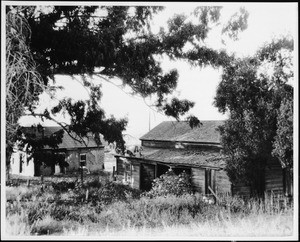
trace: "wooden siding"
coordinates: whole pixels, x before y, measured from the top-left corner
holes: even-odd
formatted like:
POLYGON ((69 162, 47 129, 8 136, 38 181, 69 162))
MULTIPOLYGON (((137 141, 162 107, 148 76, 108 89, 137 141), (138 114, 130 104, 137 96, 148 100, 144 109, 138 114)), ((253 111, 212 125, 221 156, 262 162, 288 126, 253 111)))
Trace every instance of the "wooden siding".
POLYGON ((216 176, 215 174, 216 182, 216 192, 219 194, 223 194, 227 193, 231 194, 231 186, 232 186, 228 176, 227 177, 226 171, 222 170, 218 170, 217 172, 216 170, 216 176))
POLYGON ((194 190, 200 193, 204 193, 205 191, 205 169, 197 168, 192 168, 191 171, 191 180, 192 186, 194 190))
POLYGON ((140 169, 140 177, 141 175, 140 182, 140 189, 145 191, 150 190, 152 186, 152 182, 155 178, 155 165, 149 164, 141 163, 140 169))
POLYGON ((131 183, 131 187, 136 189, 140 189, 140 164, 137 162, 132 162, 132 171, 131 180, 132 178, 131 183))
POLYGON ((275 193, 283 193, 283 171, 280 165, 272 165, 271 167, 267 167, 265 171, 265 190, 266 192, 270 192, 272 191, 275 193))
MULTIPOLYGON (((231 183, 225 171, 223 170, 212 170, 211 173, 211 188, 215 189, 216 193, 223 194, 227 193, 231 194, 231 183)), ((200 193, 205 193, 206 182, 205 169, 199 168, 192 168, 191 170, 191 174, 192 186, 194 190, 200 193)))
POLYGON ((132 160, 128 160, 129 164, 128 167, 130 167, 129 176, 130 177, 129 181, 125 181, 125 164, 124 160, 120 159, 120 157, 116 157, 116 164, 117 170, 116 168, 117 180, 120 181, 121 181, 128 184, 133 188, 138 189, 140 189, 140 163, 132 160))
POLYGON ((116 166, 117 180, 122 181, 124 178, 125 167, 124 166, 124 161, 122 160, 118 157, 117 156, 116 162, 116 166))
POLYGON ((244 197, 250 197, 251 193, 251 189, 250 186, 248 186, 242 183, 238 183, 233 185, 232 186, 232 195, 236 195, 244 197))

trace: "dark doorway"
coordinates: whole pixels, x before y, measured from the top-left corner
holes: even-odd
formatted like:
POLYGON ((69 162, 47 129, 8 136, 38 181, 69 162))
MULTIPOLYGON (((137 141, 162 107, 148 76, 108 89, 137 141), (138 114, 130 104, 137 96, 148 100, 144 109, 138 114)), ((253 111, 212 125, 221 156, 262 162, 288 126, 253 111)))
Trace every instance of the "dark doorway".
POLYGON ((180 173, 184 172, 189 175, 191 175, 191 169, 189 168, 173 168, 174 173, 177 175, 182 174, 180 173))
POLYGON ((164 174, 169 170, 169 166, 158 164, 157 165, 157 172, 156 177, 159 177, 164 174))
POLYGON ((152 187, 152 182, 155 178, 155 166, 151 164, 141 164, 141 171, 140 186, 140 190, 145 191, 149 191, 152 187))

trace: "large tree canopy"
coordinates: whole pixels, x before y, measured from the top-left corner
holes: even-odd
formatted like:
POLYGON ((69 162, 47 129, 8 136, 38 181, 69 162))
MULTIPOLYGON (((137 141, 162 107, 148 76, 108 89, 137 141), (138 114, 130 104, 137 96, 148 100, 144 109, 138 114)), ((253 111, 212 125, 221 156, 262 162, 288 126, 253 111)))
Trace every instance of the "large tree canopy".
POLYGON ((290 162, 292 150, 292 115, 291 100, 293 100, 293 87, 287 83, 293 77, 292 64, 292 59, 293 41, 287 38, 283 38, 266 45, 258 51, 255 56, 236 60, 231 62, 224 70, 221 82, 218 87, 215 99, 215 105, 222 113, 229 112, 230 117, 221 128, 222 142, 225 152, 229 158, 227 165, 227 171, 230 178, 233 183, 244 182, 252 187, 253 192, 259 194, 264 191, 264 170, 268 161, 273 160, 272 152, 285 163, 290 162), (283 145, 283 139, 288 139, 287 143, 283 145), (284 121, 287 115, 290 118, 284 121), (289 137, 282 138, 285 135, 289 135, 289 137), (288 125, 284 128, 283 129, 283 125, 288 125))
MULTIPOLYGON (((37 64, 36 68, 46 88, 50 78, 54 80, 56 74, 81 75, 84 86, 90 90, 90 100, 86 102, 67 99, 62 100, 53 108, 42 113, 35 113, 36 102, 28 102, 24 103, 22 112, 26 107, 33 115, 55 120, 55 114, 62 111, 68 112, 71 122, 67 127, 60 123, 66 131, 73 131, 82 137, 92 131, 100 142, 99 133, 103 134, 105 139, 111 142, 116 141, 119 148, 124 149, 124 143, 121 132, 126 128, 127 121, 123 119, 117 120, 113 117, 107 118, 104 111, 101 107, 101 87, 90 81, 95 75, 108 81, 112 78, 120 78, 124 85, 130 86, 134 93, 146 97, 152 96, 156 99, 155 106, 164 113, 177 119, 188 112, 194 103, 187 100, 180 100, 175 97, 169 99, 177 85, 178 73, 175 69, 165 74, 157 57, 166 56, 174 60, 185 60, 195 65, 217 67, 228 64, 231 58, 225 52, 208 47, 205 42, 209 32, 213 26, 218 24, 221 11, 221 7, 198 7, 192 14, 197 21, 191 21, 186 15, 177 15, 170 19, 166 29, 162 28, 158 33, 153 33, 150 26, 150 19, 164 8, 153 6, 61 6, 37 7, 13 7, 7 8, 7 23, 11 13, 24 19, 32 33, 27 41, 33 61, 37 64)), ((247 25, 248 12, 242 9, 223 27, 223 33, 235 38, 237 37, 236 33, 244 29, 247 25)), ((189 116, 189 120, 192 126, 198 123, 195 117, 189 116)), ((38 90, 33 95, 38 95, 42 91, 38 90)), ((7 46, 7 54, 10 50, 10 46, 7 46)))

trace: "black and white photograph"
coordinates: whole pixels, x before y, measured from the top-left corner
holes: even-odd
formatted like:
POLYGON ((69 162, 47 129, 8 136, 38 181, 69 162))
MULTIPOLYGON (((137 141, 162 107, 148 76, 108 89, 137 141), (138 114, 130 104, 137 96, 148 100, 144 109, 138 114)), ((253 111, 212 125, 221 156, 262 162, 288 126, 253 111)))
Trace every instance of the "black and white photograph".
POLYGON ((241 241, 246 240, 299 241, 298 149, 298 101, 299 78, 298 69, 298 2, 215 2, 51 1, 1 1, 1 239, 6 240, 189 240, 241 241))

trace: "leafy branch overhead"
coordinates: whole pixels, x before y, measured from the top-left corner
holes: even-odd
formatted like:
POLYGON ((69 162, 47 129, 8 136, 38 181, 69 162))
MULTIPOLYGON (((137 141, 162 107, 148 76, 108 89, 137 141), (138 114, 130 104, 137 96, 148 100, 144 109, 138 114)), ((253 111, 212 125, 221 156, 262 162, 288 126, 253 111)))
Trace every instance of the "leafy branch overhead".
MULTIPOLYGON (((32 66, 38 78, 43 88, 49 84, 49 79, 55 80, 55 74, 82 75, 84 87, 90 90, 90 99, 87 103, 64 100, 59 102, 57 106, 45 113, 44 117, 54 119, 56 113, 63 111, 68 113, 71 118, 71 123, 68 129, 84 136, 89 132, 95 133, 102 132, 106 139, 110 141, 116 141, 123 147, 122 131, 126 128, 127 121, 123 119, 106 118, 104 110, 100 107, 101 93, 101 87, 90 83, 87 79, 95 74, 95 69, 101 69, 101 75, 108 79, 113 78, 118 78, 122 80, 124 86, 129 86, 135 94, 139 94, 143 97, 156 97, 155 105, 159 110, 163 110, 165 114, 178 119, 189 111, 195 105, 187 100, 180 100, 175 97, 169 101, 168 97, 176 89, 178 80, 178 70, 172 70, 166 73, 162 69, 158 57, 166 56, 173 60, 186 60, 192 65, 220 67, 228 64, 231 58, 224 51, 211 48, 205 45, 205 41, 210 30, 219 23, 222 7, 197 7, 191 16, 176 15, 168 21, 166 30, 162 27, 158 33, 152 33, 151 24, 153 17, 165 8, 158 6, 50 6, 46 8, 36 7, 7 7, 7 24, 10 24, 10 16, 21 19, 27 24, 24 25, 30 34, 16 29, 13 35, 9 35, 10 28, 7 28, 7 38, 13 38, 18 33, 25 37, 24 43, 30 56, 26 63, 37 63, 26 67, 29 71, 32 66), (192 22, 191 17, 197 20, 192 22)), ((242 23, 229 30, 233 33, 243 30, 248 16, 244 10, 241 17, 237 21, 242 23)), ((17 117, 21 116, 26 106, 34 114, 36 103, 31 101, 25 101, 17 117)), ((33 89, 32 96, 37 97, 43 89, 33 89)), ((7 68, 13 68, 17 63, 8 62, 7 68)), ((7 56, 15 47, 7 46, 7 56)), ((7 86, 9 87, 9 78, 7 78, 7 86)), ((13 23, 18 25, 18 21, 13 23)), ((13 82, 17 83, 19 79, 13 82)))

